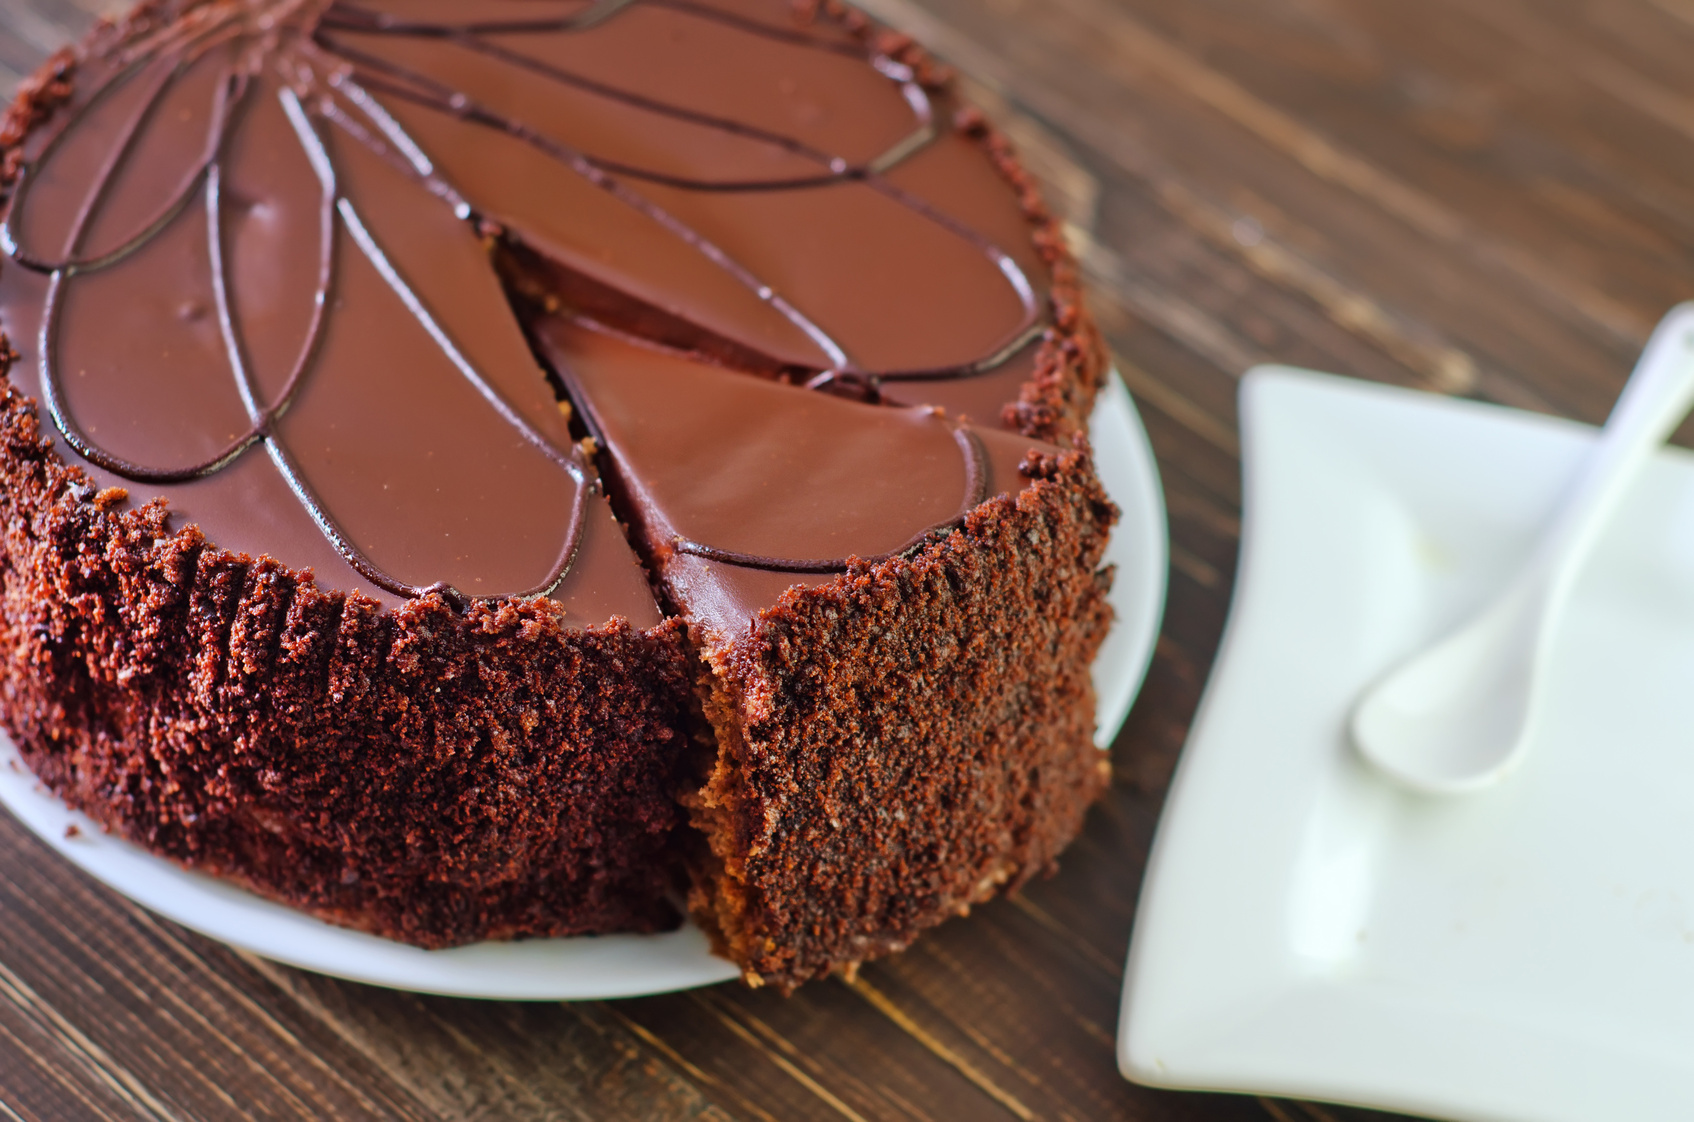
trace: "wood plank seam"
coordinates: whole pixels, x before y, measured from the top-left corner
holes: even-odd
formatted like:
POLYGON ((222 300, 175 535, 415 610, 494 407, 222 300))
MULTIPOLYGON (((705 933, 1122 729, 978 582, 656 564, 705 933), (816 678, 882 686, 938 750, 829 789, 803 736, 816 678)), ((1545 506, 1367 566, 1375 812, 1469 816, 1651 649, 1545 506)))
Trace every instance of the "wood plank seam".
POLYGON ((735 1097, 739 1105, 766 1122, 779 1122, 776 1118, 755 1104, 745 1101, 737 1092, 715 1076, 694 1064, 659 1036, 621 1011, 614 1002, 605 1002, 602 1006, 607 1013, 622 1024, 629 1032, 702 1085, 717 1088, 735 1097))
POLYGON ((1265 357, 1260 350, 1201 308, 1172 291, 1139 278, 1123 259, 1084 231, 1073 228, 1067 232, 1084 274, 1097 294, 1102 292, 1204 359, 1233 380, 1265 357))
POLYGON ((1545 32, 1518 19, 1510 19, 1503 9, 1497 10, 1494 4, 1464 5, 1459 6, 1463 14, 1492 26, 1499 32, 1538 53, 1562 74, 1575 74, 1595 90, 1690 139, 1694 139, 1694 100, 1680 96, 1636 72, 1590 53, 1565 51, 1545 32))
MULTIPOLYGON (((1051 1094, 1051 1089, 1042 1077, 1027 1067, 970 1022, 948 1015, 933 993, 935 989, 946 988, 928 971, 908 983, 916 995, 953 1028, 1004 1068, 1032 1087, 1051 1094)), ((1036 973, 1027 956, 1017 953, 1026 946, 1008 937, 1005 932, 992 923, 984 923, 984 931, 988 939, 1009 958, 1014 969, 1022 970, 1024 976, 1034 977, 1036 973)), ((940 963, 945 971, 956 981, 967 983, 973 972, 936 940, 916 947, 913 956, 918 952, 931 961, 940 963)), ((898 969, 899 965, 891 964, 891 969, 898 969)))
MULTIPOLYGON (((70 1079, 63 1067, 33 1047, 4 1024, 0 1024, 0 1035, 12 1048, 32 1061, 46 1078, 64 1090, 70 1098, 76 1100, 87 1112, 88 1118, 113 1118, 86 1094, 85 1089, 70 1079)), ((31 1019, 31 1024, 38 1032, 52 1040, 52 1035, 31 1019)))
MULTIPOLYGON (((269 1083, 273 1093, 293 1104, 303 1118, 313 1113, 308 1105, 252 1055, 227 1035, 190 1002, 184 1000, 177 988, 165 984, 158 988, 168 1002, 197 1024, 204 1033, 217 1040, 230 1054, 246 1064, 250 1070, 269 1083)), ((125 899, 115 897, 119 910, 128 912, 132 921, 163 934, 139 906, 125 899)), ((195 1071, 213 1092, 233 1108, 238 1105, 228 1091, 202 1071, 195 1071)), ((187 974, 163 956, 149 956, 155 958, 154 966, 177 976, 184 984, 189 981, 187 974)), ((133 959, 136 977, 158 978, 156 972, 144 968, 143 955, 138 952, 133 959)), ((130 988, 143 1000, 152 1005, 152 997, 132 983, 130 988)), ((185 955, 190 962, 200 963, 209 977, 214 973, 195 955, 185 955)), ((86 954, 95 957, 96 951, 80 940, 76 940, 86 954)), ((155 1008, 155 1014, 165 1016, 186 1029, 166 1010, 155 1008)), ((126 969, 118 972, 127 981, 131 971, 126 969)), ((136 949, 141 952, 146 945, 140 944, 136 949)), ((75 938, 74 932, 66 932, 68 937, 75 938)))
POLYGON ((1169 545, 1171 566, 1177 572, 1187 577, 1203 588, 1209 590, 1216 590, 1224 584, 1222 574, 1214 567, 1190 551, 1180 543, 1173 540, 1169 545))
POLYGON ((1689 9, 1677 0, 1646 0, 1655 8, 1694 28, 1694 10, 1689 9))
MULTIPOLYGON (((997 1044, 971 1020, 951 1015, 933 995, 922 991, 939 987, 923 973, 928 985, 916 989, 917 994, 964 1036, 1009 1071, 1060 1103, 1067 1097, 1047 1079, 997 1044)), ((1002 924, 990 923, 984 925, 986 938, 1018 977, 1039 978, 1048 953, 1002 924)), ((1115 1055, 1116 1002, 1111 1013, 1111 1029, 1101 1026, 1065 997, 1062 986, 1043 987, 1049 1004, 1101 1050, 1094 1058, 1114 1065, 1115 1055)), ((966 988, 974 972, 942 947, 931 945, 922 949, 930 959, 939 960, 960 985, 966 988)), ((1110 1106, 1089 1089, 1090 1106, 1095 1113, 1110 1106)), ((1060 1056, 1052 1055, 1046 1065, 1065 1072, 1066 1066, 1060 1056)), ((1115 983, 1108 977, 1100 989, 1109 989, 1115 983)), ((1058 1117, 1072 1117, 1061 1106, 1058 1117)), ((1087 1057, 1074 1057, 1087 1063, 1087 1057)))
POLYGON ((1053 0, 1066 6, 1150 71, 1291 158, 1320 179, 1342 187, 1454 251, 1509 270, 1536 290, 1545 290, 1620 339, 1639 346, 1651 327, 1629 308, 1586 286, 1563 278, 1551 279, 1538 258, 1476 229, 1438 199, 1396 177, 1308 127, 1166 39, 1119 7, 1096 0, 1053 0))
POLYGON ((122 1065, 45 1000, 7 965, 0 962, 0 993, 28 1016, 35 1020, 93 1075, 139 1114, 165 1122, 174 1122, 179 1116, 150 1091, 144 1081, 122 1065))
POLYGON ((1071 929, 1066 927, 1055 917, 1028 898, 1027 889, 1007 897, 1010 904, 1060 940, 1075 953, 1115 982, 1121 982, 1123 975, 1123 965, 1100 951, 1081 938, 1071 929))
POLYGON ((267 980, 280 993, 284 995, 302 1012, 322 1025, 354 1053, 360 1056, 414 1098, 418 1108, 431 1117, 439 1116, 425 1105, 431 1097, 412 1084, 411 1080, 370 1049, 368 1043, 354 1033, 330 1010, 301 990, 286 973, 286 968, 246 951, 231 950, 248 968, 267 980))
POLYGON ((592 1122, 592 1118, 575 1104, 562 1104, 543 1097, 526 1078, 498 1053, 485 1048, 462 1028, 448 1018, 436 1014, 429 1017, 433 1025, 468 1054, 476 1055, 498 1074, 505 1088, 532 1106, 540 1116, 555 1115, 563 1110, 568 1110, 571 1116, 586 1122, 592 1122))
MULTIPOLYGON (((692 997, 721 1006, 769 1043, 799 1064, 803 1064, 816 1072, 821 1082, 824 1073, 822 1066, 765 1021, 724 993, 723 987, 696 992, 692 997)), ((850 1074, 837 1073, 837 1079, 844 1078, 866 1098, 880 1098, 892 1103, 903 1117, 918 1122, 927 1122, 932 1116, 915 1105, 905 1100, 886 1087, 872 1087, 850 1074)))
POLYGON ((1165 185, 1160 193, 1168 208, 1218 248, 1237 254, 1255 273, 1277 285, 1308 298, 1336 325, 1370 342, 1419 375, 1438 393, 1471 394, 1478 380, 1477 362, 1470 354, 1449 344, 1417 338, 1433 334, 1429 328, 1404 326, 1399 318, 1355 287, 1344 284, 1268 235, 1263 222, 1255 217, 1250 235, 1240 225, 1243 215, 1234 217, 1175 182, 1165 185))
POLYGON ((360 1088, 298 1037, 260 1003, 233 984, 209 963, 140 906, 124 901, 136 924, 152 932, 154 936, 186 960, 200 965, 206 977, 219 992, 292 1047, 294 1051, 346 1092, 360 1106, 374 1116, 382 1111, 382 1107, 360 1088))
MULTIPOLYGON (((662 1072, 671 1079, 686 1086, 694 1092, 702 1109, 698 1114, 710 1118, 719 1118, 724 1113, 678 1075, 661 1057, 653 1055, 644 1050, 642 1038, 623 1032, 625 1026, 620 1022, 615 1027, 620 1031, 614 1036, 601 1018, 591 1015, 588 1010, 603 1013, 609 1010, 610 1002, 578 1003, 563 1001, 555 1003, 556 1007, 570 1012, 628 1060, 640 1063, 647 1073, 662 1072)), ((547 1100, 537 1098, 544 1110, 548 1109, 547 1100)), ((580 1110, 575 1110, 579 1117, 588 1117, 580 1110)))
MULTIPOLYGON (((1051 951, 1022 936, 1007 925, 991 923, 985 925, 985 937, 1014 970, 1022 971, 1022 976, 1037 977, 1042 967, 1051 956, 1051 951)), ((1089 1017, 1065 997, 1057 986, 1046 992, 1051 1005, 1094 1042, 1103 1048, 1104 1058, 1110 1058, 1115 1051, 1116 1005, 1111 1012, 1111 1031, 1089 1017)), ((1008 1069, 1039 1089, 1053 1090, 1046 1080, 995 1044, 969 1022, 948 1017, 959 1031, 1008 1069)), ((973 972, 942 949, 936 949, 931 956, 943 961, 960 981, 968 980, 973 972)), ((1098 988, 1103 991, 1117 984, 1109 973, 1098 988)), ((1096 964, 1088 957, 1078 956, 1083 965, 1091 967, 1096 964)), ((920 993, 940 1013, 940 1007, 929 995, 920 993)), ((1068 949, 1073 947, 1066 940, 1061 945, 1068 949)))
MULTIPOLYGON (((729 1005, 708 990, 693 993, 696 1003, 709 1011, 736 1036, 752 1046, 776 1066, 826 1104, 840 1116, 854 1122, 867 1122, 862 1116, 788 1058, 773 1050, 739 1022, 741 1017, 754 1022, 758 1020, 749 1014, 733 1015, 729 1005)), ((776 1037, 767 1027, 766 1032, 776 1037)))
MULTIPOLYGON (((224 1045, 225 1049, 263 1077, 273 1082, 278 1093, 292 1100, 303 1116, 310 1113, 309 1108, 248 1053, 224 1034, 171 986, 160 986, 160 990, 172 1007, 183 1012, 204 1030, 224 1045)), ((167 1009, 156 1006, 151 993, 131 979, 155 977, 144 962, 145 944, 122 943, 123 968, 114 968, 115 976, 137 1000, 153 1008, 153 1015, 163 1017, 186 1031, 187 1027, 167 1009)), ((99 888, 73 871, 75 882, 89 896, 151 926, 151 921, 138 905, 99 888)), ((63 937, 90 959, 110 961, 113 951, 100 952, 75 931, 67 928, 62 931, 63 937)), ((196 1068, 191 1071, 213 1094, 233 1107, 236 1101, 203 1070, 196 1068)), ((186 983, 187 975, 163 956, 152 955, 153 965, 160 966, 186 983)), ((191 954, 190 961, 201 961, 191 954)))
POLYGON ((1234 428, 1217 419, 1169 385, 1154 378, 1138 365, 1119 354, 1114 354, 1115 366, 1126 387, 1137 400, 1137 404, 1150 404, 1178 424, 1232 458, 1240 459, 1240 443, 1234 428))
POLYGON ((894 1024, 1024 1122, 1033 1122, 1038 1116, 1013 1095, 996 1084, 977 1068, 920 1026, 893 1001, 861 977, 843 983, 894 1024))

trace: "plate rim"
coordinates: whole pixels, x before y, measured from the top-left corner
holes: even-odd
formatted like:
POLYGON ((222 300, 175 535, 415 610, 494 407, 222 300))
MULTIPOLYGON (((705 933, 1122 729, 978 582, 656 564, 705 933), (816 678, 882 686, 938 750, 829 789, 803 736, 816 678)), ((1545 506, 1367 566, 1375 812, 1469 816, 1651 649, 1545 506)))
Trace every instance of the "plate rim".
MULTIPOLYGON (((235 949, 317 973, 398 990, 467 998, 548 1001, 635 997, 712 985, 739 976, 737 966, 710 953, 706 937, 690 920, 676 931, 649 935, 620 934, 481 943, 433 952, 330 924, 219 879, 183 868, 110 834, 48 792, 23 763, 9 737, 0 732, 0 803, 43 842, 86 874, 143 907, 235 949), (554 954, 575 963, 561 970, 554 954)), ((1097 399, 1090 427, 1116 430, 1095 449, 1099 475, 1124 516, 1108 544, 1105 561, 1119 567, 1109 598, 1118 616, 1096 667, 1110 658, 1117 668, 1095 674, 1099 687, 1096 745, 1106 748, 1121 729, 1150 664, 1162 620, 1168 565, 1168 535, 1161 483, 1148 434, 1114 367, 1097 399)))

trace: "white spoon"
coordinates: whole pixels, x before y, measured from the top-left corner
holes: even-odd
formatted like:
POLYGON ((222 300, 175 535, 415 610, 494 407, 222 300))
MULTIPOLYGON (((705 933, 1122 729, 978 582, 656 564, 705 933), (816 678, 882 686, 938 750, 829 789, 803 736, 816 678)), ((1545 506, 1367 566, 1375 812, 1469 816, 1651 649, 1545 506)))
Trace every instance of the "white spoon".
POLYGON ((1605 524, 1640 469, 1694 404, 1694 302, 1673 307, 1654 331, 1582 471, 1522 569, 1490 604, 1461 628, 1404 663, 1365 691, 1353 712, 1350 731, 1358 751, 1384 773, 1408 787, 1435 795, 1473 791, 1493 783, 1519 762, 1529 742, 1546 654, 1573 580, 1605 524))

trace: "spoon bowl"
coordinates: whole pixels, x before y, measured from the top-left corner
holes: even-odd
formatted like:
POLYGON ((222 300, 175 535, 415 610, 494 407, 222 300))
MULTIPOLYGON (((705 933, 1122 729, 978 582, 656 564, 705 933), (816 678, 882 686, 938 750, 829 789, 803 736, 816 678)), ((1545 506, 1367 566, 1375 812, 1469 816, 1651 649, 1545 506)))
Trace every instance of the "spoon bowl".
POLYGON ((1494 782, 1521 758, 1534 713, 1534 688, 1547 644, 1531 631, 1542 631, 1549 616, 1544 589, 1538 599, 1504 604, 1430 649, 1369 692, 1353 713, 1352 737, 1373 764, 1405 786, 1428 793, 1456 793, 1478 789, 1494 782))
POLYGON ((1657 326, 1586 463, 1520 572, 1467 624, 1405 662, 1364 692, 1351 715, 1350 734, 1357 751, 1383 773, 1408 788, 1431 794, 1454 794, 1479 790, 1497 781, 1521 761, 1532 738, 1542 671, 1569 590, 1602 529, 1646 461, 1694 405, 1694 303, 1674 307, 1657 326))

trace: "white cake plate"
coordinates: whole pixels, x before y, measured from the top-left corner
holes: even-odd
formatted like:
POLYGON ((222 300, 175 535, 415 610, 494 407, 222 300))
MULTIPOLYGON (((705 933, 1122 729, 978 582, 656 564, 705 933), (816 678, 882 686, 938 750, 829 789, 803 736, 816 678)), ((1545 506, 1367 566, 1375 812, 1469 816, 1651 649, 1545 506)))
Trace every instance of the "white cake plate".
MULTIPOLYGON (((210 877, 194 873, 111 836, 44 790, 22 763, 10 741, 0 735, 0 802, 45 842, 96 879, 149 909, 230 946, 309 970, 381 986, 456 996, 528 1000, 594 999, 674 991, 715 983, 738 976, 734 965, 710 953, 706 936, 692 924, 666 934, 597 936, 482 943, 448 950, 429 951, 328 924, 210 877)), ((1091 425, 1100 475, 1124 514, 1106 555, 1119 568, 1110 599, 1118 617, 1093 670, 1099 699, 1097 743, 1107 746, 1121 726, 1151 658, 1163 606, 1167 541, 1162 495, 1149 445, 1127 394, 1115 374, 1099 400, 1091 425)))

